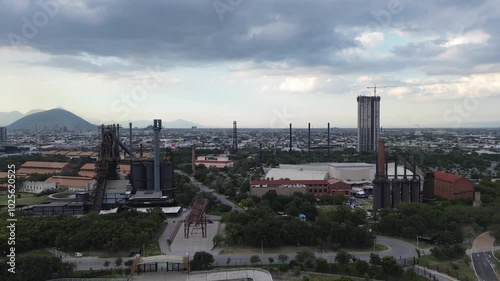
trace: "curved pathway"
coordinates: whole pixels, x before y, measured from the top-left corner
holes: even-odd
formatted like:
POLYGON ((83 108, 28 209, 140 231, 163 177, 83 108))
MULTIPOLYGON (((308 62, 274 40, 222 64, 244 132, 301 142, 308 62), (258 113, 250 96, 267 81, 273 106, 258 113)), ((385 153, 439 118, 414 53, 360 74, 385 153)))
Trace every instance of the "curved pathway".
POLYGON ((491 236, 489 232, 486 232, 476 237, 473 243, 472 248, 469 252, 472 260, 473 267, 477 277, 481 281, 496 281, 500 280, 497 275, 494 268, 496 261, 493 251, 495 239, 491 236))
MULTIPOLYGON (((384 236, 377 236, 376 242, 389 248, 388 250, 380 252, 375 252, 382 257, 389 256, 393 256, 397 259, 408 259, 417 256, 414 245, 408 242, 384 236)), ((77 266, 77 270, 100 269, 105 269, 104 263, 107 259, 113 265, 115 258, 82 257, 81 258, 67 257, 63 261, 75 262, 77 266)), ((231 260, 231 265, 241 264, 250 265, 250 257, 255 254, 230 254, 228 255, 214 255, 215 263, 221 266, 226 265, 228 256, 231 260)), ((258 254, 263 264, 269 264, 269 257, 273 257, 277 264, 279 253, 266 253, 264 254, 258 254)), ((317 252, 316 257, 322 257, 331 262, 335 260, 336 253, 332 252, 317 252)), ((364 260, 369 260, 369 255, 374 252, 351 252, 354 257, 364 260)), ((292 253, 281 253, 288 256, 290 260, 295 258, 296 252, 292 253)), ((122 259, 124 262, 132 258, 127 257, 122 259)), ((194 255, 194 253, 190 253, 190 255, 194 255)))

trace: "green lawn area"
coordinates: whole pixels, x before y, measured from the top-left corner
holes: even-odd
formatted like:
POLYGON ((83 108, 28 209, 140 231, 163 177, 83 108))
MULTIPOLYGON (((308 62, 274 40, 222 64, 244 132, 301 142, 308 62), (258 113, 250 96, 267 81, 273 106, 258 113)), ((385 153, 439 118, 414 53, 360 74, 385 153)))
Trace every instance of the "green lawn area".
POLYGON ((420 257, 419 261, 419 265, 427 267, 433 270, 437 270, 442 273, 448 274, 451 276, 456 278, 458 274, 458 279, 463 280, 467 279, 470 280, 476 280, 476 276, 470 264, 471 262, 470 257, 466 256, 459 259, 451 260, 439 260, 429 255, 424 255, 420 257))
POLYGON ((498 257, 496 258, 500 260, 500 250, 496 250, 498 251, 495 251, 495 256, 498 257))
MULTIPOLYGON (((16 198, 15 201, 16 205, 27 205, 38 204, 49 201, 48 200, 48 195, 37 197, 30 193, 16 193, 16 195, 21 195, 21 198, 16 198)), ((7 195, 1 195, 0 198, 0 206, 4 206, 8 205, 8 200, 7 195)))
POLYGON ((158 241, 156 240, 153 242, 145 245, 145 256, 150 256, 161 255, 161 253, 158 241))
POLYGON ((54 256, 53 254, 46 249, 35 249, 37 250, 33 250, 26 252, 21 253, 20 256, 34 255, 39 256, 45 256, 50 257, 54 256))

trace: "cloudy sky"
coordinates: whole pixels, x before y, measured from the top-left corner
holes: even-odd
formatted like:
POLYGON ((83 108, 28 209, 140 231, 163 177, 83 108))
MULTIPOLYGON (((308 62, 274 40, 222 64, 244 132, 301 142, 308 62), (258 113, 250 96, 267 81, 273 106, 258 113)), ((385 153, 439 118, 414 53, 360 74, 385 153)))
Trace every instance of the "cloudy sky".
POLYGON ((306 127, 309 121, 313 127, 325 127, 327 122, 338 127, 356 127, 357 95, 374 95, 367 87, 375 84, 394 87, 378 89, 377 94, 381 96, 381 126, 386 127, 449 127, 494 122, 500 118, 500 0, 352 0, 338 1, 314 0, 147 0, 143 1, 95 0, 0 0, 0 87, 2 95, 0 111, 48 109, 60 106, 94 122, 124 121, 159 118, 166 120, 184 119, 210 126, 230 127, 235 119, 241 127, 285 127, 290 121, 297 127, 306 127))

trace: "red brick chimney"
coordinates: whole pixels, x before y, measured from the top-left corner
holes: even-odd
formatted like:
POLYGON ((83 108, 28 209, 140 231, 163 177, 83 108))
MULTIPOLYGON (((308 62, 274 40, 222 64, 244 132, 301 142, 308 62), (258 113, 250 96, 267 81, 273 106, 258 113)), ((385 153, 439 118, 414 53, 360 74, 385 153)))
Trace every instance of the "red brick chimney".
POLYGON ((383 140, 379 140, 378 143, 378 150, 377 169, 377 173, 380 178, 385 178, 385 141, 383 140))

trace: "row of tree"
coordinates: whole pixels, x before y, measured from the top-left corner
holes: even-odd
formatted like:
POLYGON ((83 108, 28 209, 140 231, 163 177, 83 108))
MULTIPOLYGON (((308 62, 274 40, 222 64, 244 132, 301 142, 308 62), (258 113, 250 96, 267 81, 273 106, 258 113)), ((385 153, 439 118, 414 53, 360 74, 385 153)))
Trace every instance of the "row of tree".
MULTIPOLYGON (((148 213, 139 213, 135 211, 125 211, 117 214, 99 215, 92 213, 78 218, 70 216, 33 217, 28 214, 16 213, 18 220, 16 224, 16 249, 18 253, 38 248, 57 247, 64 251, 70 251, 103 250, 110 251, 127 250, 131 247, 138 247, 156 238, 163 229, 165 216, 160 209, 155 209, 148 213)), ((0 251, 7 251, 9 246, 7 242, 9 233, 7 228, 6 211, 0 215, 0 251)))
POLYGON ((480 228, 484 229, 490 227, 494 230, 497 230, 500 223, 500 215, 497 207, 487 207, 475 208, 471 206, 466 206, 458 204, 454 205, 449 202, 439 202, 435 204, 411 203, 403 203, 395 210, 379 210, 380 221, 375 226, 379 232, 386 234, 414 239, 418 236, 428 237, 438 244, 449 244, 460 243, 466 238, 471 239, 480 228))
POLYGON ((344 207, 340 207, 323 212, 317 220, 309 221, 302 221, 295 217, 278 215, 269 208, 266 207, 250 208, 247 212, 242 213, 234 211, 223 215, 223 220, 226 224, 226 233, 225 242, 229 244, 244 244, 256 246, 274 247, 286 245, 311 245, 318 246, 325 249, 336 249, 340 247, 363 248, 372 247, 375 238, 368 228, 361 226, 366 223, 366 213, 362 210, 351 212, 351 209, 344 207))
MULTIPOLYGON (((307 250, 299 250, 295 256, 295 258, 289 261, 289 256, 281 253, 278 257, 276 262, 273 257, 268 257, 268 262, 261 260, 260 256, 256 255, 251 256, 249 261, 252 266, 260 266, 264 263, 268 263, 269 265, 278 267, 282 271, 294 270, 297 274, 303 271, 327 273, 347 275, 362 277, 366 279, 401 280, 421 280, 413 270, 404 271, 395 258, 390 256, 382 258, 376 254, 371 253, 369 261, 360 260, 348 253, 340 250, 336 255, 334 262, 326 260, 325 258, 315 256, 314 252, 307 250)), ((191 262, 191 270, 204 270, 213 268, 214 257, 209 253, 203 252, 196 252, 191 262)), ((231 265, 231 258, 227 257, 227 265, 231 265)))

